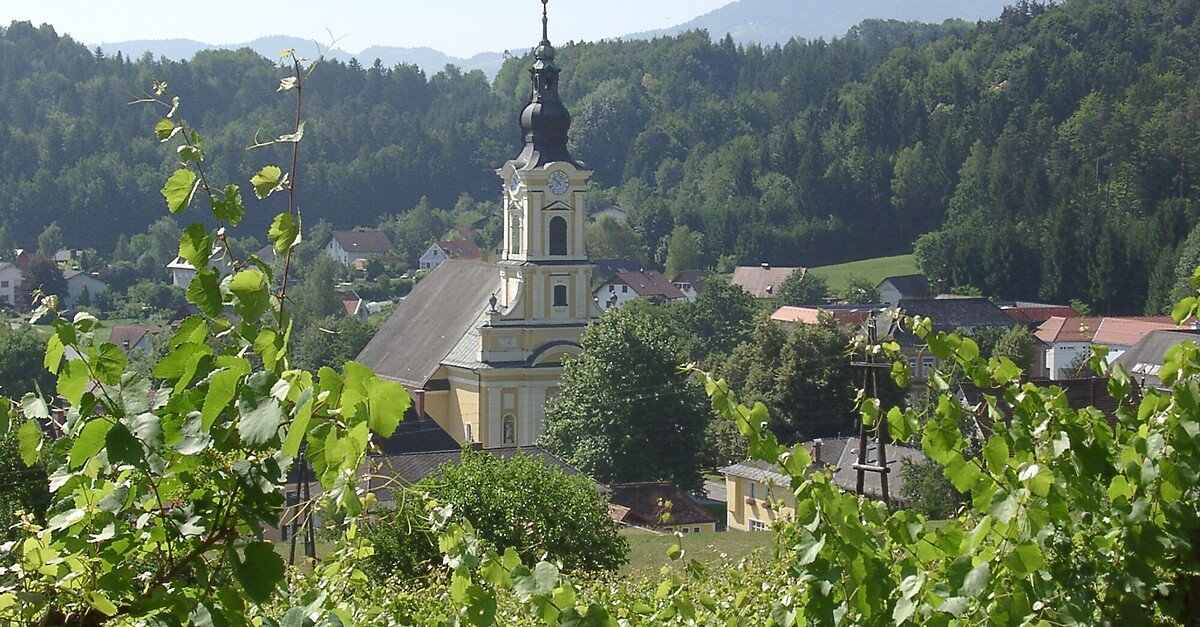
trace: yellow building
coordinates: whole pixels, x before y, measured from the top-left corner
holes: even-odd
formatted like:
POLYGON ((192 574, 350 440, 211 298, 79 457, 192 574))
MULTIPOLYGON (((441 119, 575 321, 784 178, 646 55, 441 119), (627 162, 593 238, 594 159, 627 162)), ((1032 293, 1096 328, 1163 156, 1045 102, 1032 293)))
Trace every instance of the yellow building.
MULTIPOLYGON (((775 522, 793 520, 796 506, 794 493, 790 490, 790 479, 775 465, 757 460, 748 460, 721 469, 726 479, 727 526, 729 530, 755 531, 770 529, 775 522)), ((816 439, 804 444, 812 455, 813 463, 808 472, 820 472, 828 474, 832 483, 847 492, 856 492, 858 471, 853 467, 859 456, 859 439, 852 437, 816 439)), ((866 472, 863 479, 863 495, 868 498, 888 501, 892 506, 905 507, 904 482, 900 470, 904 459, 919 463, 927 460, 923 452, 900 444, 887 445, 888 488, 886 496, 880 473, 866 472)), ((869 442, 864 457, 867 464, 877 464, 879 455, 876 442, 869 442)))
POLYGON ((790 480, 773 465, 757 460, 750 460, 721 469, 726 478, 727 529, 731 530, 750 531, 768 531, 775 522, 794 519, 795 497, 790 488, 790 480))
POLYGON ((504 243, 498 264, 453 260, 444 262, 417 285, 357 358, 383 378, 403 383, 413 395, 418 414, 429 416, 459 442, 479 442, 485 447, 532 445, 542 434, 546 403, 558 393, 563 356, 579 354, 582 330, 601 313, 589 294, 592 267, 587 260, 584 239, 586 183, 592 172, 571 156, 566 145, 571 119, 559 96, 555 50, 548 40, 544 12, 542 41, 535 51, 531 99, 519 117, 525 143, 519 155, 496 170, 503 182, 504 243))

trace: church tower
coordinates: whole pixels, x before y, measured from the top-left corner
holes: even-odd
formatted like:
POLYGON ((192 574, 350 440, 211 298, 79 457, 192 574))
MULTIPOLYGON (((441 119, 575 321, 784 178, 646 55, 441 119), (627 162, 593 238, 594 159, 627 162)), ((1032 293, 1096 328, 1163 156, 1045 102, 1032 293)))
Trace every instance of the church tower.
POLYGON ((544 405, 557 395, 563 356, 578 354, 580 338, 588 323, 602 313, 591 298, 590 285, 592 266, 587 259, 583 232, 587 216, 584 196, 587 182, 592 172, 570 154, 567 144, 571 118, 557 91, 560 71, 555 61, 556 52, 548 37, 547 0, 543 0, 542 35, 530 73, 531 96, 519 119, 523 141, 522 151, 496 171, 503 183, 504 238, 500 262, 501 286, 485 325, 481 329, 481 361, 492 364, 524 363, 522 389, 511 387, 506 391, 518 408, 505 407, 505 394, 500 394, 499 422, 488 430, 499 437, 491 438, 490 445, 531 444, 543 433, 544 405))
POLYGON ((534 445, 544 431, 545 406, 558 395, 564 357, 580 354, 580 339, 589 322, 602 314, 589 293, 592 266, 587 261, 584 237, 586 214, 584 190, 591 171, 571 156, 566 143, 571 118, 558 93, 559 69, 547 33, 546 0, 543 0, 542 39, 535 51, 530 101, 519 116, 523 145, 520 154, 496 171, 503 181, 504 238, 501 259, 496 265, 464 260, 446 260, 420 282, 386 321, 357 358, 380 376, 403 384, 414 396, 414 410, 419 418, 429 418, 458 443, 479 443, 488 448, 534 445))

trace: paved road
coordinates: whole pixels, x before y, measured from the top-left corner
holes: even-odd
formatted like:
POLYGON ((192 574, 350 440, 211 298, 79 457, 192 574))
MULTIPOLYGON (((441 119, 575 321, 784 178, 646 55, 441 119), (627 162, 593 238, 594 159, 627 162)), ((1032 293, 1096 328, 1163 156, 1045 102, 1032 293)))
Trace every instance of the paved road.
POLYGON ((719 481, 705 480, 705 490, 708 498, 715 501, 726 502, 727 498, 725 481, 719 481))

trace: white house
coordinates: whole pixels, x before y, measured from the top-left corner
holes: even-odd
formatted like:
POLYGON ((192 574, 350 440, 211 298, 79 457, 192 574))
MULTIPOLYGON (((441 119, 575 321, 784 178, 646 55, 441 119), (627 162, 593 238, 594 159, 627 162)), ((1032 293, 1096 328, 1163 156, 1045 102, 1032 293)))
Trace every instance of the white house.
POLYGON ((1088 354, 1093 344, 1103 345, 1109 348, 1107 360, 1111 363, 1146 336, 1157 330, 1179 330, 1171 317, 1066 317, 1054 316, 1045 321, 1035 332, 1036 337, 1047 344, 1045 362, 1047 373, 1052 380, 1059 380, 1070 377, 1074 374, 1067 368, 1083 355, 1088 354))
POLYGON ((5 262, 0 262, 0 304, 13 305, 16 303, 16 297, 23 279, 20 269, 16 265, 5 262))
POLYGON ((473 260, 481 258, 481 251, 473 240, 462 239, 458 240, 442 240, 431 245, 419 260, 419 270, 431 270, 447 259, 464 259, 473 260))
MULTIPOLYGON (((196 274, 196 268, 186 259, 178 256, 166 265, 171 278, 171 284, 185 290, 189 287, 196 274)), ((220 248, 215 247, 212 251, 208 267, 212 269, 221 268, 223 272, 229 272, 232 268, 229 259, 220 248)))
POLYGON ((902 299, 920 299, 929 297, 929 283, 923 275, 917 274, 894 276, 883 279, 876 287, 879 291, 882 302, 894 307, 902 299))
POLYGON ((620 271, 599 285, 593 292, 594 298, 602 310, 621 306, 630 300, 641 297, 669 300, 686 300, 685 294, 658 272, 653 270, 641 270, 637 271, 620 271))
POLYGON ((394 247, 387 235, 380 231, 335 231, 329 243, 324 250, 330 256, 341 263, 348 266, 357 260, 363 260, 372 255, 389 255, 394 253, 394 247))
POLYGON ((79 270, 66 270, 62 272, 67 284, 68 293, 63 299, 63 305, 68 308, 74 308, 78 303, 81 295, 86 290, 90 303, 94 304, 95 297, 107 290, 107 284, 99 279, 79 270))
POLYGON ((681 291, 689 302, 695 301, 704 288, 701 278, 707 273, 703 270, 680 270, 671 281, 674 286, 681 291))

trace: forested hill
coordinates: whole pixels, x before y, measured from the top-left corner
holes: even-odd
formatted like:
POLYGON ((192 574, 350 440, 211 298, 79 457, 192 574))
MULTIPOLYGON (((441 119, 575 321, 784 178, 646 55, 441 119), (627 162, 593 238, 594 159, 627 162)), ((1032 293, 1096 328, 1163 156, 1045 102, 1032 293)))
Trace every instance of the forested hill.
MULTIPOLYGON (((650 41, 560 44, 563 93, 574 116, 573 151, 596 169, 597 184, 615 189, 632 210, 630 222, 650 259, 663 261, 673 227, 685 226, 697 233, 701 260, 814 265, 905 251, 926 231, 916 248, 925 269, 946 287, 967 284, 1006 298, 1082 299, 1104 313, 1164 306, 1179 264, 1183 243, 1197 222, 1195 203, 1200 172, 1199 8, 1190 0, 1068 0, 1060 4, 1021 3, 990 23, 931 26, 868 21, 837 42, 794 42, 778 47, 736 46, 730 38, 713 43, 703 31, 650 41)), ((256 132, 267 138, 284 131, 290 117, 287 98, 271 93, 279 74, 272 62, 247 51, 201 53, 189 62, 100 58, 49 28, 14 23, 0 35, 0 173, 0 217, 27 244, 48 222, 57 220, 69 245, 109 248, 119 233, 140 231, 162 211, 158 191, 171 164, 150 130, 162 111, 128 104, 157 77, 181 96, 183 117, 205 135, 210 167, 219 180, 282 157, 267 150, 246 152, 256 132)), ((305 219, 325 218, 339 227, 373 224, 384 214, 406 211, 426 195, 434 206, 451 207, 463 192, 480 201, 498 200, 501 188, 492 170, 519 150, 516 114, 528 95, 528 57, 509 59, 491 86, 481 73, 449 70, 428 77, 412 66, 368 67, 332 62, 320 67, 307 84, 299 192, 305 219)), ((252 209, 251 228, 262 229, 274 209, 252 209)))

